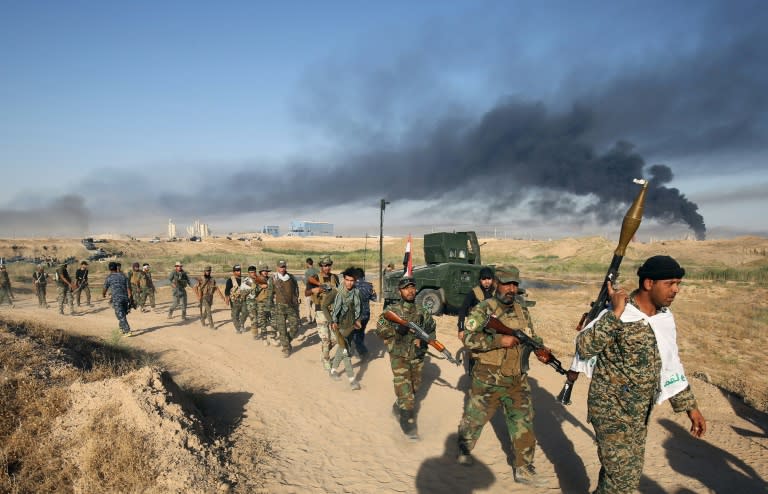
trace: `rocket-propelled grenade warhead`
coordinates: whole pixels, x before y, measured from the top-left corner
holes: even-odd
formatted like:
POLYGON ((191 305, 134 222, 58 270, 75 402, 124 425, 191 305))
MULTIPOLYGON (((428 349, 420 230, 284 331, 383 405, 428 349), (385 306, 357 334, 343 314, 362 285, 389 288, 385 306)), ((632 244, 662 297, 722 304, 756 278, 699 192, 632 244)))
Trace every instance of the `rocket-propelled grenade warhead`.
POLYGON ((643 187, 636 197, 627 212, 623 220, 618 244, 614 254, 620 256, 624 256, 628 245, 638 229, 642 219, 645 199, 649 182, 644 179, 633 179, 633 182, 643 187))

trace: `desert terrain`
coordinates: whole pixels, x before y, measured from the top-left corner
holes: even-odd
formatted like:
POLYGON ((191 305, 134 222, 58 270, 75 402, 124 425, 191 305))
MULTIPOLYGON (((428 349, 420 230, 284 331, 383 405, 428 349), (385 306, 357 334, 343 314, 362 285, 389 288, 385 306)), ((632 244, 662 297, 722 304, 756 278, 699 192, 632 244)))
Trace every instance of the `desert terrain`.
MULTIPOLYGON (((214 307, 215 330, 201 327, 190 290, 189 322, 166 318, 171 294, 166 286, 159 286, 157 310, 147 313, 132 311, 128 319, 137 336, 119 339, 114 312, 99 295, 106 265, 91 262, 94 307, 82 307, 75 315, 60 316, 54 307, 55 289, 49 285, 49 309, 39 309, 30 284, 32 264, 16 263, 9 266, 16 299, 14 308, 0 307, 3 332, 17 339, 8 328, 33 323, 80 338, 136 349, 147 360, 117 379, 83 379, 67 387, 59 416, 49 431, 71 464, 95 463, 110 456, 90 445, 87 438, 107 435, 116 416, 144 439, 130 446, 147 452, 148 466, 135 469, 137 477, 150 470, 154 479, 125 492, 170 492, 369 493, 523 492, 532 490, 514 483, 508 462, 509 442, 499 416, 486 426, 474 452, 477 462, 470 468, 455 465, 455 438, 468 383, 463 368, 429 357, 419 397, 419 441, 407 441, 389 411, 394 398, 388 358, 378 338, 368 333, 366 342, 376 357, 366 362, 353 361, 362 390, 353 392, 345 381, 332 381, 322 369, 317 329, 307 324, 300 331, 291 356, 285 360, 277 349, 233 330, 228 311, 217 297, 214 307), (215 424, 215 434, 205 433, 194 410, 215 424), (185 394, 192 397, 193 407, 178 403, 185 394), (218 452, 225 441, 227 450, 223 461, 218 452)), ((767 341, 768 305, 766 285, 768 238, 745 238, 700 242, 685 240, 631 244, 623 265, 626 283, 635 283, 634 271, 646 256, 665 253, 676 257, 690 274, 673 307, 678 323, 681 357, 710 430, 701 441, 689 436, 687 416, 673 413, 667 403, 652 412, 641 493, 768 492, 768 381, 762 368, 767 341)), ((538 303, 531 310, 538 332, 567 367, 572 355, 575 324, 594 298, 616 243, 603 237, 546 241, 483 239, 483 263, 514 263, 520 267, 530 299, 538 303)), ((244 240, 212 239, 201 242, 159 242, 111 239, 103 247, 121 252, 124 269, 134 260, 152 263, 156 282, 166 277, 176 259, 195 277, 210 263, 220 282, 234 263, 246 265, 287 259, 291 273, 303 273, 303 258, 332 255, 336 273, 348 265, 364 265, 377 289, 378 253, 372 239, 308 239, 263 237, 244 240)), ((537 439, 536 467, 548 484, 538 492, 587 493, 596 483, 599 466, 591 427, 586 421, 587 378, 578 380, 570 407, 555 402, 564 378, 532 359, 530 376, 534 391, 537 439)), ((0 239, 0 255, 73 257, 79 260, 88 254, 77 239, 0 239)), ((104 476, 74 475, 70 483, 51 490, 65 492, 110 492, 104 476)), ((437 316, 439 339, 455 354, 460 350, 454 315, 437 316)), ((402 260, 403 239, 385 239, 384 263, 402 260)), ((25 371, 2 366, 5 380, 25 371)), ((415 238, 415 262, 421 262, 421 242, 415 238)), ((370 331, 382 307, 374 303, 370 331)), ((0 491, 19 492, 11 482, 0 491)))

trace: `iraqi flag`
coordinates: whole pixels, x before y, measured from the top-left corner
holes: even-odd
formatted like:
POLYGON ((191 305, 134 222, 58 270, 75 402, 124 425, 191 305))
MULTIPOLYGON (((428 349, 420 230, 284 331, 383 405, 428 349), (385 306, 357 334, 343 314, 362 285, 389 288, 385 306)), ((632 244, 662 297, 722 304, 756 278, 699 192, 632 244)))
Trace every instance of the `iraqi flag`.
POLYGON ((406 244, 404 257, 403 262, 404 270, 405 272, 403 276, 412 277, 413 270, 411 248, 412 242, 410 233, 406 244))

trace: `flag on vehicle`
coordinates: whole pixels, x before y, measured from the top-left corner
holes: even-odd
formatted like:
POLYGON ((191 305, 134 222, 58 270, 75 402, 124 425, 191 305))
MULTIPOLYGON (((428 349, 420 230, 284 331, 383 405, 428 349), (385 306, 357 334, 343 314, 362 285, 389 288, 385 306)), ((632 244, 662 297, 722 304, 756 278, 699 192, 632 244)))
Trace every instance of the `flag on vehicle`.
POLYGON ((412 277, 413 273, 412 257, 411 253, 411 249, 412 241, 411 235, 410 233, 406 244, 404 257, 403 262, 404 270, 405 272, 403 276, 412 277))

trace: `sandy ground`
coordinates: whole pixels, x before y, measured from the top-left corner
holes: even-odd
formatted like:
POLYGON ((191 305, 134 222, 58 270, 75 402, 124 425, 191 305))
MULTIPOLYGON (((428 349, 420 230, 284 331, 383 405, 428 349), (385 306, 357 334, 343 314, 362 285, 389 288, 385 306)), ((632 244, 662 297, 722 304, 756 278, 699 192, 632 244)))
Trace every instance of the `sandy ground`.
MULTIPOLYGON (((270 466, 264 493, 366 493, 383 492, 424 493, 517 492, 532 491, 515 483, 507 460, 509 444, 500 415, 487 426, 474 452, 477 462, 470 468, 455 464, 455 438, 468 382, 463 370, 442 360, 427 359, 423 389, 419 392, 419 442, 406 440, 389 411, 394 398, 389 361, 378 338, 369 333, 367 343, 376 358, 362 365, 355 358, 355 370, 362 385, 360 392, 351 390, 346 380, 332 381, 321 369, 319 339, 314 328, 303 328, 290 358, 283 359, 278 349, 234 332, 227 309, 217 299, 214 316, 216 330, 200 327, 195 303, 188 309, 192 320, 182 323, 177 312, 174 320, 167 320, 168 294, 161 289, 157 311, 149 313, 131 312, 128 322, 141 334, 124 342, 152 353, 181 386, 207 390, 205 408, 246 435, 265 436, 271 440, 277 457, 270 466)), ((687 416, 674 414, 668 404, 657 407, 652 416, 647 445, 645 471, 639 491, 647 493, 747 493, 768 492, 768 418, 702 381, 693 380, 694 389, 710 428, 703 441, 689 436, 687 416)), ((534 391, 537 438, 536 467, 549 484, 537 492, 584 493, 595 486, 599 467, 591 426, 586 423, 586 379, 578 381, 571 406, 565 408, 554 400, 564 381, 559 374, 532 359, 530 376, 534 391)), ((39 310, 29 296, 21 296, 14 309, 1 308, 3 317, 10 319, 32 319, 80 334, 109 338, 117 325, 112 309, 103 299, 75 316, 60 316, 54 308, 39 310)), ((455 316, 442 316, 438 318, 438 336, 454 354, 459 346, 455 333, 455 316)), ((373 306, 374 323, 381 306, 373 306)), ((570 356, 558 355, 565 363, 570 356)))

